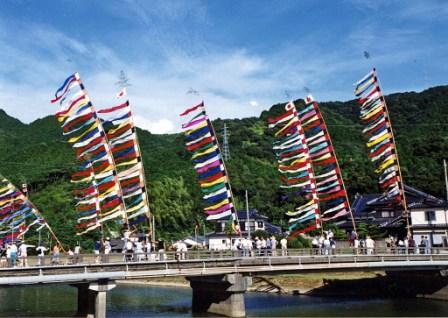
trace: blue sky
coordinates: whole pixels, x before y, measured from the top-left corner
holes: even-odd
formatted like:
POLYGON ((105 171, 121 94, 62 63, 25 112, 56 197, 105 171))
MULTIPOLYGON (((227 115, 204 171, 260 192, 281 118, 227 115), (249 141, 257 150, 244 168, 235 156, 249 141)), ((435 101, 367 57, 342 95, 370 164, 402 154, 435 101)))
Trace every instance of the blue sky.
POLYGON ((97 108, 112 106, 117 102, 114 97, 118 89, 115 84, 121 69, 126 72, 132 85, 127 91, 139 126, 155 133, 179 132, 181 111, 203 99, 211 117, 232 118, 255 116, 275 103, 305 97, 307 87, 318 101, 352 99, 353 83, 376 65, 385 92, 419 91, 431 86, 447 84, 448 62, 448 3, 444 1, 384 1, 380 0, 312 1, 268 1, 264 0, 226 1, 150 1, 124 0, 92 1, 88 0, 32 1, 6 0, 0 2, 0 106, 10 114, 26 122, 55 113, 55 107, 48 102, 55 90, 68 75, 78 70, 97 108), (371 58, 365 59, 363 51, 369 52, 371 58), (198 92, 191 95, 190 88, 198 92))

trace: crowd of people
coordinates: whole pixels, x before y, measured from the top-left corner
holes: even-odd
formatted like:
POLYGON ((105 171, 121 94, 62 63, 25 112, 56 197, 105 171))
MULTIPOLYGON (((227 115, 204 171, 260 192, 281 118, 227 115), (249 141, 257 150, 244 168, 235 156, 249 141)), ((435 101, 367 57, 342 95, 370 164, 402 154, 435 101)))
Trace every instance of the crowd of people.
MULTIPOLYGON (((143 236, 133 235, 131 231, 125 231, 119 247, 115 246, 115 251, 121 252, 125 261, 162 261, 166 259, 166 250, 173 251, 177 260, 183 260, 187 258, 188 249, 186 243, 180 240, 167 247, 164 240, 152 241, 148 235, 143 236)), ((380 248, 376 248, 376 242, 369 235, 359 238, 355 231, 348 234, 348 246, 352 249, 354 254, 362 254, 371 255, 376 253, 417 254, 431 254, 432 250, 431 242, 427 236, 421 236, 418 245, 411 235, 400 239, 391 235, 386 237, 380 248)), ((224 250, 233 251, 235 256, 249 257, 254 256, 288 256, 288 242, 286 238, 278 239, 274 236, 262 237, 257 236, 253 239, 245 237, 226 239, 224 250)), ((46 253, 50 252, 52 265, 61 265, 61 248, 58 244, 48 249, 42 242, 37 246, 26 244, 17 240, 0 248, 1 256, 0 267, 28 267, 28 250, 34 247, 37 255, 37 265, 45 266, 46 253)), ((312 254, 317 255, 329 255, 336 254, 336 241, 332 230, 322 231, 322 235, 311 238, 312 254)), ((94 258, 96 263, 108 263, 113 247, 110 238, 95 240, 93 247, 94 258)), ((66 264, 76 264, 82 261, 81 248, 79 244, 72 249, 65 250, 66 264)), ((205 250, 209 249, 204 245, 205 250)))
MULTIPOLYGON (((0 248, 0 253, 1 257, 0 262, 0 267, 18 267, 16 266, 24 267, 28 267, 28 248, 35 248, 37 256, 37 265, 45 265, 45 253, 49 250, 45 245, 40 243, 37 247, 34 245, 27 244, 18 240, 18 241, 7 243, 0 248)), ((60 247, 57 245, 53 245, 52 251, 51 264, 59 264, 60 260, 60 247)))

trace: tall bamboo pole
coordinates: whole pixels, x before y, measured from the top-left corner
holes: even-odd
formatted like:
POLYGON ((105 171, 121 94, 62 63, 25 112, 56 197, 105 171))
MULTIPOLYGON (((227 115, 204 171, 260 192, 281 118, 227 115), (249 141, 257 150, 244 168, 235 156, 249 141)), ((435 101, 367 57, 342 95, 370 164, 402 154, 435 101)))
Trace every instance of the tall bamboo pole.
POLYGON ((351 218, 353 228, 356 233, 357 231, 356 226, 353 214, 351 207, 350 200, 349 200, 346 188, 345 183, 342 177, 342 172, 338 161, 330 134, 324 118, 322 113, 321 113, 319 108, 318 110, 317 102, 313 101, 313 105, 315 109, 319 112, 321 116, 322 122, 328 135, 328 140, 330 144, 332 151, 331 151, 335 159, 335 161, 336 165, 341 177, 342 186, 344 190, 345 196, 347 202, 349 207, 349 211, 351 218))
MULTIPOLYGON (((106 142, 105 142, 104 146, 109 156, 115 171, 116 171, 116 166, 114 158, 110 147, 108 138, 101 121, 98 117, 98 127, 99 131, 103 134, 106 142)), ((126 211, 126 206, 123 198, 123 194, 122 190, 121 185, 118 179, 117 174, 114 174, 114 180, 118 186, 118 194, 121 199, 121 203, 120 204, 123 211, 123 219, 125 224, 129 225, 126 211)), ((86 96, 90 103, 90 107, 93 113, 97 114, 96 110, 94 106, 89 97, 87 90, 82 82, 78 73, 75 73, 75 77, 80 84, 81 89, 85 92, 85 96, 86 96)), ((100 219, 100 223, 102 223, 101 221, 100 219)))
MULTIPOLYGON (((227 178, 227 182, 229 186, 229 189, 233 207, 232 208, 235 212, 236 220, 240 230, 239 233, 240 237, 242 237, 241 228, 238 216, 238 212, 235 206, 235 202, 229 176, 226 166, 223 159, 221 149, 217 135, 213 125, 210 119, 208 117, 207 122, 208 124, 211 128, 218 148, 220 153, 220 159, 224 168, 224 172, 225 172, 227 178)), ((204 108, 205 110, 204 102, 202 102, 204 108)))
POLYGON ((375 68, 373 68, 374 77, 378 87, 382 101, 383 102, 387 118, 389 123, 389 127, 391 134, 394 148, 396 156, 397 166, 400 178, 400 186, 403 197, 402 204, 404 209, 404 213, 406 221, 407 234, 410 235, 412 234, 412 230, 411 225, 409 221, 409 213, 406 198, 404 186, 404 182, 399 161, 398 150, 396 144, 395 137, 393 132, 391 119, 389 113, 386 101, 382 92, 380 82, 375 68))

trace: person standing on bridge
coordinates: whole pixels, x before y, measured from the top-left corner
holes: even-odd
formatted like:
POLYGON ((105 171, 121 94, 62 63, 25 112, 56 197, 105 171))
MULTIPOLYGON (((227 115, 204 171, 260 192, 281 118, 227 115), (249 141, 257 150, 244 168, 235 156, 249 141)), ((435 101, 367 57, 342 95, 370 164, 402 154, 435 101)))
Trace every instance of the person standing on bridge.
POLYGON ((280 241, 281 248, 282 254, 282 256, 286 256, 288 255, 287 246, 287 240, 284 236, 280 241))
POLYGON ((18 250, 17 246, 14 242, 13 241, 10 247, 10 253, 11 265, 12 267, 16 267, 17 258, 17 254, 18 250))
POLYGON ((374 240, 369 236, 367 236, 365 241, 365 245, 367 250, 367 255, 371 255, 374 254, 374 250, 375 244, 374 240))
POLYGON ((150 239, 148 238, 150 237, 148 237, 145 242, 146 257, 149 262, 151 259, 152 243, 150 239))
POLYGON ((164 261, 165 259, 165 242, 161 239, 159 239, 157 243, 157 246, 159 255, 159 259, 160 261, 164 261))
POLYGON ((277 256, 276 253, 277 243, 277 241, 275 237, 276 236, 272 236, 271 238, 271 242, 272 256, 277 256))
POLYGON ((101 242, 99 239, 97 239, 94 244, 94 251, 95 259, 95 263, 97 263, 97 264, 101 262, 100 260, 100 256, 101 242))
POLYGON ((59 265, 60 261, 60 249, 58 245, 57 244, 53 247, 52 264, 55 265, 59 265))
POLYGON ((39 246, 36 249, 36 250, 38 253, 38 266, 44 266, 45 264, 45 252, 48 250, 42 242, 39 242, 39 246))
POLYGON ((110 262, 109 261, 109 255, 112 249, 109 236, 107 237, 103 244, 104 246, 104 257, 103 261, 106 263, 110 262))
POLYGON ((22 242, 19 247, 19 254, 20 264, 22 267, 26 267, 28 266, 27 259, 27 251, 28 245, 23 242, 22 242))

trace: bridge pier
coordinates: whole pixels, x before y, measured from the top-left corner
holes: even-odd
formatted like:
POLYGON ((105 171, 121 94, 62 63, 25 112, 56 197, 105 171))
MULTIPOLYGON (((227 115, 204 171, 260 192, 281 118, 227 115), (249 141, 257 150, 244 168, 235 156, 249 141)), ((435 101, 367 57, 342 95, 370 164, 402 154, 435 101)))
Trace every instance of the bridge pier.
POLYGON ((187 277, 193 290, 192 309, 193 313, 202 313, 206 312, 231 317, 245 317, 246 315, 245 309, 244 294, 247 289, 252 283, 251 277, 244 276, 240 274, 225 274, 227 275, 203 276, 197 276, 187 277))
POLYGON ((107 291, 113 289, 116 285, 115 283, 108 280, 101 280, 97 282, 75 284, 71 286, 78 288, 78 292, 77 311, 76 316, 80 317, 95 318, 106 318, 106 301, 107 291))

